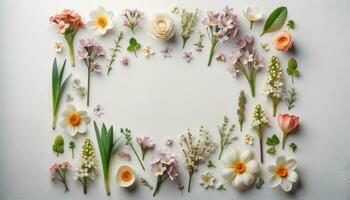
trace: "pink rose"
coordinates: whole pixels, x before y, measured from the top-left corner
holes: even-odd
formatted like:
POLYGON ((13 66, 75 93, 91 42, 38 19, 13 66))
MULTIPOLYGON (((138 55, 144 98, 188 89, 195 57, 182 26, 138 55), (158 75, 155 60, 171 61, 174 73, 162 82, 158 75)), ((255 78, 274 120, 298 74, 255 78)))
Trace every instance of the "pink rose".
POLYGON ((298 126, 299 122, 299 117, 294 115, 284 114, 280 114, 278 117, 278 122, 281 129, 283 133, 282 149, 284 149, 285 141, 286 138, 288 134, 292 132, 298 126))
POLYGON ((280 33, 276 35, 273 41, 275 48, 280 51, 287 51, 293 46, 293 42, 292 38, 290 34, 286 32, 280 32, 280 33))

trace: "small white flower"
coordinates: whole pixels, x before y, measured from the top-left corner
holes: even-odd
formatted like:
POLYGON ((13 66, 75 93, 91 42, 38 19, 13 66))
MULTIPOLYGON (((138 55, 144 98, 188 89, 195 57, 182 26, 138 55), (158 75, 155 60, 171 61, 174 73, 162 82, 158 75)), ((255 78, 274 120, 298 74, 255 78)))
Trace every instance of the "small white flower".
POLYGON ((243 11, 245 17, 250 21, 252 22, 261 20, 263 17, 263 15, 260 9, 261 8, 256 7, 252 8, 248 7, 243 11))
POLYGON ((261 42, 261 44, 262 50, 263 48, 266 52, 267 51, 270 49, 269 43, 265 41, 261 42))
POLYGON ((223 160, 223 164, 224 168, 222 170, 222 174, 223 178, 227 180, 232 181, 232 186, 239 190, 245 190, 249 188, 254 184, 256 176, 260 170, 259 165, 257 161, 253 159, 254 156, 252 151, 248 149, 241 152, 234 150, 224 156, 223 160))
POLYGON ((56 53, 58 53, 62 52, 63 48, 63 46, 61 42, 56 42, 53 44, 53 48, 56 53))
POLYGON ((201 175, 200 180, 200 184, 204 186, 203 187, 207 189, 208 187, 212 187, 214 186, 215 178, 210 172, 206 172, 206 173, 201 175))
POLYGON ((243 139, 244 142, 250 145, 253 145, 254 137, 253 136, 249 134, 245 134, 245 135, 243 139))
POLYGON ((285 156, 279 156, 276 161, 276 165, 272 165, 267 168, 268 172, 272 175, 270 179, 270 186, 273 187, 280 185, 283 191, 288 192, 292 190, 292 185, 298 181, 299 176, 295 170, 297 165, 297 161, 295 159, 291 159, 287 160, 285 156))
POLYGON ((172 8, 170 12, 176 14, 180 13, 179 12, 179 7, 175 6, 173 7, 172 8))
POLYGON ((95 10, 90 11, 90 17, 91 19, 86 25, 92 29, 93 29, 95 34, 102 35, 106 34, 106 32, 114 27, 112 19, 113 17, 113 12, 111 11, 106 11, 105 8, 101 7, 100 7, 95 10))
POLYGON ((143 51, 145 55, 147 58, 150 57, 150 56, 155 54, 155 53, 151 47, 149 46, 147 46, 147 47, 143 49, 143 51))
POLYGON ((104 110, 100 104, 96 105, 96 107, 94 109, 95 114, 100 117, 103 113, 104 115, 104 110))
POLYGON ((224 190, 225 192, 226 189, 223 183, 221 182, 220 182, 216 185, 216 189, 219 190, 224 190))
POLYGON ((90 122, 90 118, 88 116, 86 111, 77 111, 75 107, 73 105, 69 104, 66 109, 62 114, 63 118, 64 118, 60 123, 61 127, 66 128, 67 132, 73 137, 78 133, 85 134, 87 131, 87 126, 90 122))

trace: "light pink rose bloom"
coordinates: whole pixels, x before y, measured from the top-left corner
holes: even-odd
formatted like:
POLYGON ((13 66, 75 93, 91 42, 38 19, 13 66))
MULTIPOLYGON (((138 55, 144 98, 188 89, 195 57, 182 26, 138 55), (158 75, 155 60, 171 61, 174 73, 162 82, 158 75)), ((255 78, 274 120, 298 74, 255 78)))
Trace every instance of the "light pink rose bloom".
POLYGON ((290 133, 294 130, 295 130, 299 123, 299 117, 295 115, 283 114, 279 114, 278 118, 278 122, 281 129, 283 133, 282 149, 284 149, 285 144, 285 140, 289 133, 290 133))
POLYGON ((65 21, 60 21, 58 24, 57 28, 57 32, 63 34, 64 34, 69 26, 69 24, 64 22, 65 21))

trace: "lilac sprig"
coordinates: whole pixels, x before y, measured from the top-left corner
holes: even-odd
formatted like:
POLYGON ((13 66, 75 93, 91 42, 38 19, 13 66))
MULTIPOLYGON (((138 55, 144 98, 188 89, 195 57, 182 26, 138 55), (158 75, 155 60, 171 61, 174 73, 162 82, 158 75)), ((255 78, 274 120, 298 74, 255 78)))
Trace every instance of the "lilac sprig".
POLYGON ((163 182, 169 178, 170 180, 174 181, 178 175, 178 164, 177 166, 178 161, 176 159, 175 155, 163 150, 163 151, 158 152, 157 156, 155 157, 151 163, 152 169, 153 172, 156 177, 157 175, 157 181, 155 189, 153 195, 154 196, 158 193, 163 182))
POLYGON ((206 29, 209 38, 211 43, 211 47, 209 56, 208 65, 209 66, 210 66, 215 48, 218 42, 223 43, 227 40, 228 40, 235 37, 238 31, 239 25, 238 17, 237 16, 233 11, 233 9, 227 6, 221 11, 209 11, 207 12, 207 16, 204 20, 203 23, 206 29))
POLYGON ((57 181, 61 182, 64 186, 65 188, 65 192, 68 192, 69 190, 67 183, 67 172, 71 167, 71 165, 67 162, 63 162, 61 163, 56 163, 50 167, 49 171, 51 172, 51 180, 53 181, 57 181))
POLYGON ((140 11, 136 9, 125 9, 122 13, 121 15, 126 19, 123 20, 123 24, 126 28, 127 27, 132 31, 133 35, 135 34, 135 30, 136 28, 140 23, 140 19, 143 15, 144 14, 140 11))
POLYGON ((87 106, 89 106, 90 90, 90 77, 93 72, 95 72, 100 73, 102 70, 101 66, 96 62, 95 61, 96 58, 104 55, 104 48, 99 44, 98 44, 96 40, 92 39, 82 39, 80 40, 79 40, 81 49, 82 50, 78 51, 79 56, 79 59, 84 61, 88 70, 88 74, 87 93, 87 106))
POLYGON ((236 46, 239 50, 232 52, 230 59, 230 64, 229 69, 230 73, 234 76, 236 76, 238 72, 242 72, 246 78, 248 80, 252 96, 255 97, 255 84, 256 74, 259 69, 264 67, 262 61, 259 57, 256 52, 256 49, 253 48, 254 38, 251 36, 246 36, 246 37, 237 41, 236 46))

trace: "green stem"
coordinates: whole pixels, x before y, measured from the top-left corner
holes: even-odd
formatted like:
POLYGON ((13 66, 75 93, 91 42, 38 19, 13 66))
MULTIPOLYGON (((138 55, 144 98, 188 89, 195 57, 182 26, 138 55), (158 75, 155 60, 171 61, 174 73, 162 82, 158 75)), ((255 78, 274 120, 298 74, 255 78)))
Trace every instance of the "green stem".
POLYGON ((110 189, 109 180, 109 176, 107 175, 106 174, 104 178, 105 186, 106 193, 109 197, 110 193, 110 189))
POLYGON ((63 183, 65 187, 65 192, 69 192, 69 189, 67 184, 66 181, 63 181, 63 183))
POLYGON ((72 67, 76 66, 75 65, 74 49, 73 42, 73 37, 70 33, 69 35, 65 35, 65 38, 67 42, 68 46, 70 59, 72 67))
POLYGON ((294 84, 294 76, 291 76, 292 80, 292 84, 294 84))
POLYGON ((137 158, 139 162, 142 167, 142 168, 145 172, 145 168, 141 160, 133 146, 131 144, 131 147, 137 158))
POLYGON ((220 160, 222 156, 223 151, 223 147, 221 147, 218 160, 220 160))
POLYGON ((253 25, 253 21, 250 21, 250 30, 252 30, 253 25))
POLYGON ((74 159, 74 151, 75 150, 71 149, 72 153, 72 159, 74 159))
POLYGON ((56 126, 57 117, 55 112, 53 115, 52 125, 52 129, 55 130, 56 126))
POLYGON ((89 104, 90 92, 90 63, 88 63, 88 76, 87 91, 87 105, 89 108, 89 104))
POLYGON ((272 98, 272 102, 273 112, 273 117, 277 116, 276 115, 277 108, 278 102, 279 101, 275 98, 272 98))
POLYGON ((137 55, 136 50, 132 51, 134 52, 134 54, 136 57, 137 59, 137 55))
POLYGON ((183 37, 183 43, 182 48, 184 49, 188 38, 183 37))
POLYGON ((214 51, 215 48, 217 43, 216 39, 213 38, 212 44, 210 50, 209 58, 208 62, 208 66, 212 65, 211 64, 212 59, 214 51))
POLYGON ((253 82, 255 82, 253 78, 249 79, 248 80, 251 92, 252 97, 255 97, 255 83, 253 82))
POLYGON ((188 193, 190 193, 191 184, 192 180, 193 173, 191 172, 189 172, 189 176, 188 189, 188 193))
POLYGON ((283 133, 282 146, 282 150, 284 150, 286 137, 287 135, 283 133))
POLYGON ((263 163, 263 159, 264 161, 263 156, 263 148, 262 137, 263 136, 259 137, 260 149, 260 153, 261 163, 263 163))
POLYGON ((158 176, 157 181, 156 187, 153 194, 153 197, 159 192, 161 185, 165 179, 166 178, 163 178, 164 175, 160 176, 158 176))

